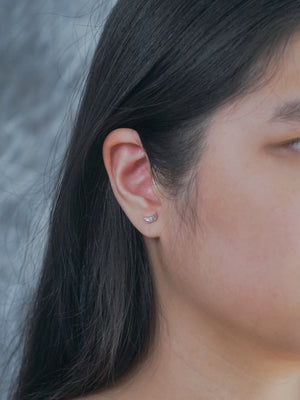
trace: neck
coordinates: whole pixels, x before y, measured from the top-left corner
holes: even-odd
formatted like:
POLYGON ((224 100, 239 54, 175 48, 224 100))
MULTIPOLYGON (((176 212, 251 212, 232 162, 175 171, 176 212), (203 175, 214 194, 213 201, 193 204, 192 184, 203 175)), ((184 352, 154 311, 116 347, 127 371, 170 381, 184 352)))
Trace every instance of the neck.
POLYGON ((139 370, 140 371, 119 388, 121 399, 134 398, 142 398, 146 400, 159 398, 177 400, 181 399, 194 400, 220 399, 225 400, 241 399, 272 400, 300 400, 300 360, 287 353, 275 351, 271 347, 267 349, 252 338, 245 338, 241 332, 236 332, 219 321, 200 313, 199 310, 193 312, 191 305, 181 304, 173 298, 171 302, 163 303, 162 314, 159 319, 154 351, 139 370))

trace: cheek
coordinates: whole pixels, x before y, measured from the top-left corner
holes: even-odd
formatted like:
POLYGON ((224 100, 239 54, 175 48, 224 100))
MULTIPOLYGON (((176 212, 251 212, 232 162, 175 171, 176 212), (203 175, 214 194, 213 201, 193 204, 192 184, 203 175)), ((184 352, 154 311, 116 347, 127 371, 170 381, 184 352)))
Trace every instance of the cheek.
MULTIPOLYGON (((284 191, 276 190, 266 175, 261 171, 255 172, 228 165, 221 168, 215 163, 202 168, 198 183, 201 188, 201 200, 197 206, 203 229, 185 243, 185 257, 181 264, 181 281, 188 285, 190 295, 199 306, 227 321, 237 328, 256 334, 260 337, 267 337, 271 340, 275 339, 275 331, 286 344, 287 330, 295 331, 295 323, 300 326, 300 215, 296 202, 284 197, 284 191)), ((296 336, 300 347, 300 333, 296 336)))

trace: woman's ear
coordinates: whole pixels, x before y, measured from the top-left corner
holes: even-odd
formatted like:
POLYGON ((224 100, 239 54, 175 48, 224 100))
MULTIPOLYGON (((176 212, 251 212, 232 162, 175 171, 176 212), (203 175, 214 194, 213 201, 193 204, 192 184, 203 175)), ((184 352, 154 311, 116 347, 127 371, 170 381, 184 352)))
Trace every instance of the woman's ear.
POLYGON ((163 225, 162 199, 158 190, 154 187, 151 174, 149 161, 138 134, 135 130, 127 128, 118 128, 108 134, 103 143, 103 159, 110 181, 112 189, 117 200, 125 213, 135 227, 144 235, 150 237, 159 237, 163 225), (145 222, 144 217, 151 217, 156 213, 157 218, 154 222, 150 223, 145 222))

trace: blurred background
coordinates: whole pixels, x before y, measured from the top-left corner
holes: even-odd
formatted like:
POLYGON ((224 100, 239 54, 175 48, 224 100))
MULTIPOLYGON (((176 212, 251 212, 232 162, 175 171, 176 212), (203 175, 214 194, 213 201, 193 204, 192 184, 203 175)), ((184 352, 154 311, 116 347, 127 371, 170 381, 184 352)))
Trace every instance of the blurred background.
POLYGON ((18 352, 14 355, 8 368, 7 361, 16 342, 20 320, 23 316, 28 294, 33 290, 39 270, 43 251, 52 189, 56 172, 66 147, 82 87, 88 71, 89 64, 106 18, 115 1, 111 0, 36 0, 24 1, 0 0, 0 124, 0 400, 7 400, 7 387, 12 377, 13 369, 18 363, 18 352))

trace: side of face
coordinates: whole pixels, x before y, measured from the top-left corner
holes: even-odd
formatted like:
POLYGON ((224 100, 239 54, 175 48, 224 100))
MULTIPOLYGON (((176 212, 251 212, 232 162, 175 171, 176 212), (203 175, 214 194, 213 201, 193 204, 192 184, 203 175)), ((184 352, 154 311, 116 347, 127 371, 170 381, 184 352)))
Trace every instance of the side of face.
POLYGON ((300 149, 283 147, 282 142, 300 138, 300 124, 273 123, 268 122, 275 107, 279 102, 300 96, 300 40, 295 40, 289 48, 275 78, 266 87, 236 103, 217 112, 209 128, 208 147, 200 163, 196 182, 199 197, 195 204, 201 228, 194 232, 187 230, 178 234, 180 228, 174 211, 170 211, 167 226, 161 238, 162 257, 164 261, 164 272, 169 279, 165 283, 173 293, 183 293, 187 301, 192 303, 194 307, 220 319, 235 331, 251 337, 259 343, 300 357, 300 149))

